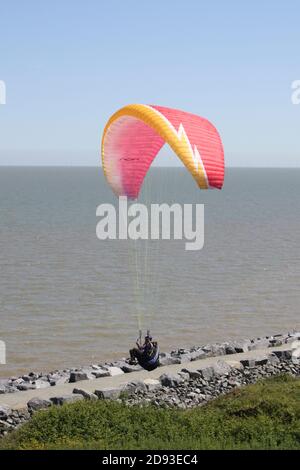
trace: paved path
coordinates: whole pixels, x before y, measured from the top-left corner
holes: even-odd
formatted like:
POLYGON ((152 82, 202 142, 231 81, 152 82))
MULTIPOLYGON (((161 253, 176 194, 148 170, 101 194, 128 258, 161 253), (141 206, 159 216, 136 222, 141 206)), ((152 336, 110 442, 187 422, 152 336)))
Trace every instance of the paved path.
POLYGON ((6 405, 13 409, 21 409, 27 407, 27 403, 31 398, 36 397, 43 399, 48 399, 55 396, 66 395, 71 393, 75 387, 91 392, 98 390, 123 386, 132 381, 142 381, 148 378, 157 379, 164 373, 177 373, 184 368, 191 370, 196 370, 213 364, 220 360, 225 362, 232 366, 239 367, 239 360, 268 355, 277 350, 291 350, 291 344, 286 344, 281 346, 273 348, 259 349, 242 353, 206 358, 191 362, 181 364, 177 364, 160 367, 150 372, 143 370, 124 374, 112 377, 106 377, 89 380, 85 380, 74 383, 68 383, 55 386, 51 386, 43 389, 30 390, 0 395, 0 405, 6 405))

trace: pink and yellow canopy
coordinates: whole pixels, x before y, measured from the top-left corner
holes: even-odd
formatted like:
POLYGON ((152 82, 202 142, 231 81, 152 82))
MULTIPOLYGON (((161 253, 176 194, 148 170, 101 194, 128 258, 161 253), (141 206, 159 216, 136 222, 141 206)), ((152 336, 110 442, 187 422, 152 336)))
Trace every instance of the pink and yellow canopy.
POLYGON ((224 152, 220 137, 214 126, 207 120, 199 116, 182 111, 159 106, 136 104, 132 104, 124 107, 111 116, 105 127, 102 140, 102 160, 104 172, 109 183, 114 191, 118 196, 125 195, 133 199, 137 198, 145 176, 152 162, 162 147, 166 142, 171 147, 192 175, 201 189, 215 188, 222 189, 224 177, 224 152))

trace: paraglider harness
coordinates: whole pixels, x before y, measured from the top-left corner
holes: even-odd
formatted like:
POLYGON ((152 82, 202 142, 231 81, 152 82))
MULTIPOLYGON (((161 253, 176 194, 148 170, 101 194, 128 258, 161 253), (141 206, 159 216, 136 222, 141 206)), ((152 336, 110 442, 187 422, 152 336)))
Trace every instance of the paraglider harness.
MULTIPOLYGON (((140 365, 145 369, 149 371, 153 370, 158 367, 159 363, 159 348, 157 342, 152 342, 152 339, 150 335, 150 331, 148 329, 145 339, 148 338, 151 342, 152 346, 149 350, 145 348, 142 354, 136 357, 137 360, 140 365)), ((141 341, 142 333, 140 330, 139 335, 139 342, 141 345, 141 341)))

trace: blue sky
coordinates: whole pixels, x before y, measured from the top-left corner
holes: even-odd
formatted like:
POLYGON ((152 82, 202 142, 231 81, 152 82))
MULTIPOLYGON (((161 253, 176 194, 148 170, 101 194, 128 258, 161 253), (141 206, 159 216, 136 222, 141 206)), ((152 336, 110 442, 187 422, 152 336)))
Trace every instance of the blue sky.
MULTIPOLYGON (((105 122, 114 111, 126 104, 137 102, 175 107, 207 117, 216 125, 222 137, 228 166, 299 166, 300 156, 300 107, 291 104, 291 83, 300 77, 300 1, 260 1, 244 2, 237 1, 165 0, 147 2, 142 0, 76 1, 13 1, 1 3, 0 20, 0 80, 5 80, 7 91, 7 105, 0 105, 0 164, 25 165, 97 165, 99 161, 99 144, 105 122)), ((164 150, 165 163, 173 164, 177 159, 167 156, 172 152, 164 150)))

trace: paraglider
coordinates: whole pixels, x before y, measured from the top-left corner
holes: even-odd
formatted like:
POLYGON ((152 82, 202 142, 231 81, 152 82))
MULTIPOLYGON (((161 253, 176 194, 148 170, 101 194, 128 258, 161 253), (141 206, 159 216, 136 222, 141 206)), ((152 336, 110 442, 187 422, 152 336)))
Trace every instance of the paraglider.
MULTIPOLYGON (((160 106, 140 104, 131 104, 122 108, 111 116, 106 125, 103 133, 101 148, 103 172, 111 188, 118 197, 125 196, 130 199, 137 199, 146 176, 153 161, 165 143, 169 145, 182 162, 194 179, 200 189, 222 189, 224 178, 224 154, 222 142, 217 130, 207 119, 187 112, 160 106)), ((130 350, 131 360, 136 361, 147 370, 152 370, 159 365, 159 350, 157 342, 153 342, 151 336, 147 333, 144 343, 137 341, 136 348, 130 350)))
POLYGON ((154 370, 159 364, 159 350, 158 343, 153 340, 148 329, 143 345, 141 340, 142 334, 141 330, 139 336, 136 342, 136 347, 130 350, 130 357, 132 364, 136 361, 145 369, 149 371, 154 370))
POLYGON ((168 143, 194 178, 201 189, 222 188, 224 177, 224 154, 221 139, 216 129, 208 120, 193 114, 165 107, 139 104, 133 104, 124 107, 111 116, 104 130, 102 140, 102 161, 104 173, 109 183, 116 195, 123 195, 133 199, 137 198, 145 176, 152 162, 164 144, 168 143))

